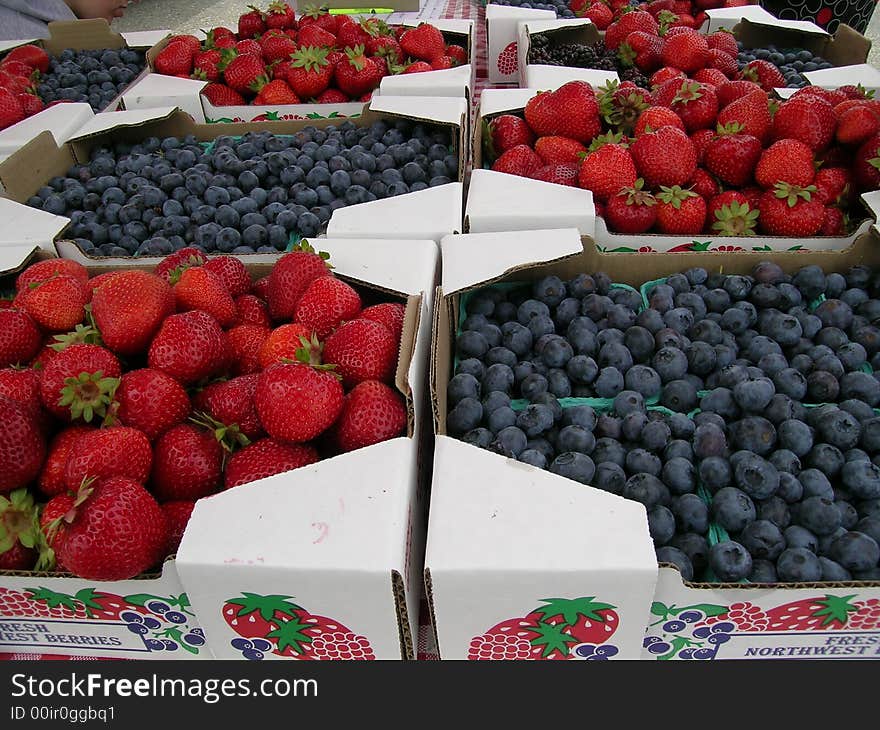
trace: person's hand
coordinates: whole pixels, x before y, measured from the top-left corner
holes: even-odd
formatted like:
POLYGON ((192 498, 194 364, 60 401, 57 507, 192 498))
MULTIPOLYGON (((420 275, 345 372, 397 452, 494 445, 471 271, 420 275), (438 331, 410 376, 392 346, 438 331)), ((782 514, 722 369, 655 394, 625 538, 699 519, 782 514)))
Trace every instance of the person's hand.
POLYGON ((64 0, 78 18, 85 19, 104 18, 109 23, 115 18, 122 17, 128 4, 128 0, 64 0))

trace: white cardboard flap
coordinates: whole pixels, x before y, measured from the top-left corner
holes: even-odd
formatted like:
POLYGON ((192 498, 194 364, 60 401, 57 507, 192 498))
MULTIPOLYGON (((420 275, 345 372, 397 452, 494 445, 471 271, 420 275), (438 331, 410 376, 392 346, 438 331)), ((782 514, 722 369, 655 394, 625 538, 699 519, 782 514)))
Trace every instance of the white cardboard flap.
POLYGON ((700 30, 707 34, 712 33, 722 28, 731 29, 744 18, 752 22, 772 25, 778 20, 770 13, 758 5, 748 5, 740 7, 711 9, 706 11, 707 18, 700 30))
POLYGON ((860 196, 862 200, 868 207, 876 220, 880 222, 880 190, 877 190, 869 192, 863 193, 860 196))
POLYGON ((39 43, 40 39, 30 38, 32 39, 0 40, 0 53, 3 53, 19 46, 34 43, 39 43))
POLYGON ((440 96, 391 96, 381 95, 377 98, 371 100, 369 107, 372 111, 395 114, 445 123, 460 124, 463 116, 466 121, 468 113, 468 103, 464 98, 440 96))
POLYGON ((442 236, 462 231, 463 184, 456 182, 402 195, 341 208, 333 212, 327 228, 327 236, 331 238, 370 237, 388 239, 414 238, 427 239, 439 242, 442 236))
POLYGON ((587 81, 594 89, 610 81, 619 81, 618 73, 597 69, 587 69, 546 65, 529 65, 525 67, 524 76, 525 86, 531 89, 554 90, 571 81, 587 81))
POLYGON ((551 19, 555 17, 555 13, 553 11, 507 6, 492 4, 485 5, 485 18, 489 22, 501 19, 518 19, 522 18, 547 19, 551 19))
POLYGON ((88 103, 66 103, 51 106, 7 128, 0 133, 0 152, 11 154, 43 131, 50 131, 59 146, 63 145, 67 140, 94 117, 94 113, 88 103))
POLYGON ((136 95, 171 98, 188 94, 197 94, 207 85, 207 81, 166 75, 155 73, 148 73, 135 84, 128 88, 122 98, 132 95, 136 95))
POLYGON ((385 76, 380 83, 380 95, 391 96, 464 96, 470 88, 474 67, 470 64, 465 64, 454 68, 432 71, 423 73, 403 74, 397 74, 385 76))
POLYGON ((76 133, 71 139, 72 141, 96 134, 113 128, 127 126, 136 126, 143 123, 168 117, 175 112, 176 107, 169 106, 147 109, 140 109, 101 113, 97 114, 76 133))
POLYGON ((880 90, 880 70, 866 63, 802 73, 811 85, 829 89, 835 89, 844 85, 856 85, 860 84, 868 90, 880 90))
POLYGON ((528 101, 539 93, 539 89, 531 88, 495 88, 484 90, 480 97, 480 113, 483 117, 512 110, 523 109, 528 101))
POLYGON ((432 18, 428 19, 418 18, 411 18, 403 21, 402 25, 413 27, 417 26, 423 22, 428 22, 442 32, 456 33, 458 34, 469 35, 473 32, 474 21, 469 19, 453 18, 432 18))
POLYGON ((24 244, 35 245, 54 252, 54 240, 70 222, 68 218, 56 215, 4 198, 0 197, 0 218, 4 223, 0 237, 0 246, 24 244))
POLYGON ((124 32, 120 33, 130 48, 150 48, 158 43, 173 32, 168 29, 162 30, 154 30, 134 31, 124 32))
POLYGON ((442 275, 441 282, 444 294, 449 295, 499 277, 512 268, 528 264, 548 262, 583 252, 580 234, 575 228, 553 229, 456 235, 444 237, 441 243, 442 275))
POLYGON ((37 251, 40 247, 34 244, 26 244, 0 243, 0 275, 4 275, 17 269, 37 251))

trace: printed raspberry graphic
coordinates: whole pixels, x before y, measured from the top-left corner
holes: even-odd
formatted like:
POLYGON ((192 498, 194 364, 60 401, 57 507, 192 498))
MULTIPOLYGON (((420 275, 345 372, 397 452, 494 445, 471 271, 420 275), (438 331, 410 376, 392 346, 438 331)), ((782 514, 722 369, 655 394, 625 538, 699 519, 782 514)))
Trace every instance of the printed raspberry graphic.
POLYGON ((518 68, 517 47, 517 42, 510 42, 502 51, 499 55, 497 62, 497 66, 500 73, 506 75, 511 75, 517 72, 518 68))
POLYGON ((752 632, 767 631, 769 624, 769 617, 761 608, 749 602, 737 602, 730 605, 727 615, 710 617, 704 623, 709 625, 724 621, 731 621, 736 625, 738 630, 752 632))
POLYGON ((374 660, 375 656, 366 638, 353 633, 340 631, 320 635, 312 641, 311 646, 315 659, 320 660, 374 660))
POLYGON ((522 660, 531 659, 531 645, 527 639, 511 634, 484 634, 471 640, 468 656, 468 660, 522 660))
POLYGON ((880 599, 873 598, 865 601, 859 601, 854 604, 858 610, 850 616, 848 623, 848 628, 855 630, 866 630, 880 628, 880 599))

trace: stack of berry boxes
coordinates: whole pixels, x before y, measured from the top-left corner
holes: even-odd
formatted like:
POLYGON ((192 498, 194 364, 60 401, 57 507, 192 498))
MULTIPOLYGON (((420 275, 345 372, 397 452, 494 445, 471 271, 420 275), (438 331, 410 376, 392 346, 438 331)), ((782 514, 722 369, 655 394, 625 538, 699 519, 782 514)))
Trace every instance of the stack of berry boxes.
MULTIPOLYGON (((113 584, 42 573, 6 573, 1 576, 0 641, 4 651, 135 658, 246 658, 293 656, 290 645, 278 647, 284 621, 297 618, 330 634, 315 644, 316 655, 350 650, 366 658, 412 658, 421 588, 427 483, 423 404, 428 404, 426 370, 429 359, 431 300, 439 258, 436 239, 461 229, 462 186, 458 172, 449 171, 455 182, 337 209, 336 234, 315 241, 315 247, 330 254, 335 274, 361 288, 405 304, 406 312, 394 384, 407 401, 407 435, 245 487, 247 495, 228 491, 202 501, 194 511, 178 553, 163 564, 162 571, 113 584), (290 597, 272 608, 274 619, 255 626, 254 620, 278 594, 290 597)), ((46 132, 0 165, 0 179, 9 198, 0 200, 6 219, 17 221, 25 243, 6 240, 1 247, 4 292, 14 284, 14 275, 34 258, 60 256, 81 261, 92 274, 131 268, 152 269, 162 257, 83 249, 82 241, 65 240, 61 232, 83 224, 24 204, 57 175, 62 179, 78 161, 89 161, 99 149, 105 159, 115 145, 187 137, 209 143, 218 136, 216 126, 199 125, 177 110, 101 114, 74 139, 59 148, 46 132)), ((419 125, 443 131, 460 170, 467 150, 467 111, 464 99, 384 98, 396 111, 372 110, 346 123, 351 129, 379 124, 402 133, 419 125)), ((293 135, 311 126, 310 121, 228 125, 229 139, 246 143, 250 135, 293 135)), ((240 255, 254 280, 268 273, 280 252, 240 255)), ((341 122, 317 120, 312 128, 325 129, 341 122)))

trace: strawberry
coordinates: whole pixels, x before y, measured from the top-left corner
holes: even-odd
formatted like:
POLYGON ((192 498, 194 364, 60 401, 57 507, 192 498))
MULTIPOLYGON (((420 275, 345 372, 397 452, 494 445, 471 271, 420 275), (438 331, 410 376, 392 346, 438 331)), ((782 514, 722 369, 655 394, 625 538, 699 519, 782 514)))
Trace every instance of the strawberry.
POLYGON ((251 287, 251 279, 244 264, 234 256, 224 256, 220 255, 207 260, 203 267, 217 276, 228 293, 235 299, 239 298, 249 292, 251 287))
POLYGON ((316 103, 323 104, 338 104, 350 102, 350 97, 346 94, 337 89, 329 88, 315 98, 316 103))
POLYGON ((352 97, 358 97, 377 88, 382 79, 382 72, 377 61, 365 55, 363 45, 359 45, 346 51, 346 58, 337 63, 334 70, 335 82, 340 91, 352 97))
POLYGON ((7 127, 24 118, 24 113, 16 95, 33 92, 33 84, 29 78, 14 75, 0 69, 0 91, 4 91, 0 98, 0 124, 7 127))
POLYGON ((614 19, 613 11, 603 2, 594 2, 583 10, 576 12, 576 16, 589 19, 599 30, 606 30, 614 19))
POLYGON ((18 489, 11 492, 8 498, 0 495, 0 570, 29 570, 34 569, 39 556, 41 558, 38 570, 45 569, 46 558, 39 555, 48 549, 40 529, 37 509, 31 493, 24 489, 18 489))
POLYGON ((540 92, 528 101, 525 108, 525 119, 538 137, 556 135, 570 138, 586 144, 601 132, 598 102, 592 87, 588 83, 581 81, 570 81, 551 92, 540 92))
POLYGON ((16 278, 16 291, 20 292, 35 283, 42 282, 60 275, 72 276, 85 286, 89 281, 88 272, 83 265, 76 261, 65 259, 47 259, 30 265, 16 278))
POLYGON ((707 224, 713 233, 724 236, 743 236, 754 235, 754 230, 759 212, 757 209, 752 209, 746 196, 737 191, 726 191, 713 197, 707 205, 707 224))
POLYGON ((705 68, 707 69, 702 69, 693 75, 693 80, 706 85, 710 86, 715 89, 728 82, 727 78, 720 70, 713 68, 705 68))
POLYGON ((223 450, 212 432, 201 430, 190 424, 179 424, 164 432, 156 442, 151 477, 151 492, 161 502, 180 500, 196 500, 214 492, 221 486, 223 450))
POLYGON ((154 63, 155 69, 158 73, 173 76, 187 76, 192 73, 194 58, 197 51, 189 44, 172 37, 168 44, 157 54, 154 63))
POLYGON ((327 61, 327 49, 312 47, 305 47, 298 50, 291 57, 291 62, 286 79, 297 95, 302 99, 316 98, 328 88, 333 78, 334 66, 327 61))
POLYGON ((836 140, 841 144, 860 144, 880 130, 880 116, 867 105, 860 105, 848 109, 838 115, 838 123, 835 135, 836 140))
POLYGON ((299 47, 334 48, 336 45, 336 36, 332 33, 313 24, 301 28, 298 35, 299 47))
POLYGON ((717 49, 710 49, 708 53, 708 68, 719 70, 728 79, 737 79, 739 71, 735 56, 730 55, 724 51, 717 49))
POLYGON ((251 325, 240 325, 232 328, 228 331, 232 372, 239 375, 244 374, 258 372, 262 369, 260 363, 260 354, 263 346, 269 335, 269 328, 251 325))
POLYGON ((643 72, 649 73, 658 69, 662 64, 661 55, 663 42, 658 36, 641 31, 635 31, 627 36, 626 40, 618 47, 618 55, 625 65, 634 65, 643 72))
POLYGON ((256 39, 238 40, 232 48, 232 53, 228 54, 224 54, 224 65, 236 55, 252 55, 261 60, 263 60, 262 47, 256 39))
POLYGON ((851 194, 854 187, 852 175, 849 170, 843 167, 822 167, 817 172, 813 183, 817 188, 814 198, 826 205, 844 205, 850 202, 851 194))
POLYGON ((520 144, 506 151, 493 162, 491 170, 526 177, 530 177, 545 164, 532 148, 524 144, 520 144))
POLYGON ((45 108, 45 105, 39 97, 31 93, 17 94, 18 101, 22 104, 22 109, 26 117, 29 117, 41 111, 45 108))
POLYGON ((407 425, 407 411, 405 403, 401 395, 384 383, 376 380, 365 380, 354 387, 345 397, 341 412, 333 428, 333 437, 340 450, 346 452, 372 445, 402 435, 407 425))
POLYGON ((40 395, 44 408, 56 416, 66 421, 81 419, 89 423, 95 415, 105 417, 121 375, 121 366, 113 353, 102 347, 90 344, 75 344, 59 352, 45 365, 41 374, 40 395))
POLYGON ((708 170, 719 178, 722 183, 734 186, 741 186, 750 182, 762 152, 761 142, 755 137, 740 132, 740 125, 732 124, 719 130, 719 136, 708 143, 706 150, 705 165, 708 170))
POLYGON ((709 48, 705 37, 694 30, 672 35, 667 35, 663 42, 661 53, 662 63, 668 66, 673 66, 680 69, 686 73, 693 73, 707 66, 710 59, 709 48))
POLYGON ((800 99, 806 96, 817 96, 829 103, 833 107, 847 100, 847 95, 837 90, 826 89, 819 87, 808 86, 800 89, 793 94, 791 99, 800 99))
POLYGON ((66 536, 66 529, 65 524, 61 518, 70 513, 74 506, 75 497, 67 492, 63 492, 52 497, 42 508, 39 519, 40 528, 48 546, 54 554, 49 559, 50 565, 54 557, 54 570, 60 572, 69 572, 60 560, 58 556, 61 547, 66 536))
POLYGON ((41 333, 35 321, 24 311, 16 309, 0 309, 0 367, 29 362, 40 351, 42 339, 41 333))
POLYGON ((14 61, 23 63, 32 69, 35 69, 42 73, 46 73, 50 65, 50 58, 44 49, 33 44, 27 44, 11 49, 4 58, 4 63, 14 61))
POLYGON ((5 59, 0 62, 0 70, 8 74, 25 78, 31 80, 35 77, 35 69, 27 64, 19 61, 5 59))
POLYGON ((239 53, 226 66, 223 72, 225 82, 231 89, 242 94, 257 91, 266 81, 266 68, 261 58, 249 53, 239 53))
POLYGON ((396 341, 400 340, 404 324, 406 309, 405 305, 395 302, 374 305, 363 309, 360 314, 360 319, 369 319, 380 323, 384 325, 391 331, 394 336, 396 341))
POLYGON ((453 59, 456 63, 456 65, 463 65, 468 63, 469 61, 466 49, 460 45, 454 44, 449 44, 445 50, 445 54, 453 59))
POLYGON ((442 34, 436 27, 427 23, 420 23, 417 27, 406 30, 400 38, 400 45, 403 52, 410 57, 431 63, 445 54, 446 44, 442 34))
POLYGON ((687 184, 690 190, 699 196, 707 200, 717 195, 720 189, 718 184, 714 177, 708 173, 705 169, 697 168, 687 184))
POLYGON ((776 142, 763 151, 755 169, 755 180, 765 190, 774 188, 777 183, 783 182, 802 187, 810 185, 815 177, 815 170, 813 162, 813 152, 805 143, 796 140, 784 139, 776 142))
POLYGON ((362 25, 356 22, 346 24, 337 32, 336 43, 337 47, 344 49, 347 48, 354 48, 360 45, 366 46, 371 37, 362 25))
POLYGON ((243 96, 224 84, 216 83, 209 83, 203 88, 201 92, 209 101, 214 106, 234 106, 247 104, 243 96))
POLYGON ((701 129, 713 127, 718 113, 718 102, 713 88, 704 84, 693 82, 683 82, 672 100, 671 108, 681 117, 687 132, 691 132, 701 129))
POLYGON ((692 191, 683 189, 676 185, 671 187, 661 186, 661 190, 656 197, 657 227, 660 232, 670 234, 695 234, 703 231, 706 215, 706 203, 704 199, 692 191))
POLYGON ((264 61, 268 64, 288 60, 292 54, 297 50, 297 44, 286 35, 279 35, 265 36, 260 42, 264 61))
POLYGON ((220 78, 221 73, 220 69, 221 55, 220 51, 215 49, 209 49, 195 54, 193 61, 193 65, 192 78, 214 82, 220 78))
POLYGON ((39 414, 41 408, 40 393, 40 378, 38 372, 32 369, 5 368, 0 370, 0 395, 10 399, 18 403, 35 414, 39 414))
POLYGON ((222 372, 225 367, 228 354, 228 342, 226 336, 215 319, 205 312, 197 310, 168 316, 162 323, 148 350, 148 359, 149 367, 161 370, 185 385, 222 372))
POLYGON ((304 325, 296 323, 290 323, 278 327, 269 333, 261 348, 259 356, 261 368, 264 369, 270 365, 283 359, 295 360, 297 352, 303 347, 303 338, 310 342, 312 335, 312 331, 304 325))
POLYGON ((361 308, 361 300, 359 295, 350 285, 335 277, 328 276, 315 279, 305 291, 296 306, 295 321, 305 326, 315 333, 319 339, 327 336, 344 321, 356 318, 361 308))
POLYGON ((175 283, 184 269, 193 266, 202 266, 208 261, 207 256, 199 249, 192 247, 185 247, 176 252, 165 257, 157 265, 154 271, 154 274, 170 284, 175 283))
POLYGON ((320 459, 314 447, 303 444, 289 444, 267 438, 259 440, 235 453, 229 458, 225 471, 225 489, 232 488, 315 463, 320 459))
POLYGON ((160 370, 145 368, 125 372, 114 395, 118 407, 115 412, 122 424, 141 430, 152 441, 159 437, 163 432, 175 425, 184 421, 189 415, 191 408, 190 402, 186 392, 178 382, 160 370))
POLYGON ((818 96, 810 95, 797 98, 793 98, 783 103, 773 117, 772 136, 773 140, 788 139, 796 139, 802 141, 815 151, 819 151, 827 147, 833 139, 837 122, 832 105, 818 96))
POLYGON ((616 50, 628 37, 632 33, 638 31, 645 32, 652 35, 658 35, 659 26, 653 16, 643 11, 637 10, 625 14, 609 25, 605 33, 605 47, 610 50, 616 50))
POLYGON ((113 477, 99 482, 82 490, 74 506, 75 513, 64 517, 65 533, 58 558, 71 573, 88 580, 127 580, 158 564, 168 541, 166 520, 156 500, 138 483, 124 477, 113 477))
POLYGON ((196 409, 226 428, 226 431, 236 439, 239 433, 248 439, 253 440, 265 435, 256 412, 254 396, 258 379, 257 373, 232 378, 231 380, 212 383, 194 396, 193 402, 196 409))
POLYGON ((229 42, 234 45, 236 38, 232 30, 223 26, 216 26, 205 34, 206 36, 203 46, 208 49, 215 48, 229 47, 229 42))
POLYGON ((571 163, 561 163, 559 164, 545 165, 534 172, 530 177, 535 180, 574 187, 578 187, 578 165, 571 163))
POLYGON ((656 223, 656 199, 650 192, 643 190, 644 180, 638 179, 632 187, 624 187, 616 194, 609 198, 604 211, 605 218, 610 230, 621 233, 634 234, 645 233, 656 223))
POLYGON ((253 6, 248 6, 250 11, 241 15, 238 20, 238 36, 241 38, 253 38, 259 36, 267 30, 267 26, 262 12, 253 6))
POLYGON ((654 187, 664 185, 671 186, 684 184, 691 178, 696 168, 696 151, 693 144, 684 132, 673 127, 662 127, 655 132, 647 133, 636 138, 630 149, 637 171, 649 186, 654 187))
POLYGON ((777 88, 784 87, 786 84, 785 80, 778 68, 773 64, 768 61, 758 59, 750 62, 742 69, 741 75, 742 79, 753 81, 760 85, 765 92, 770 92, 777 88))
POLYGON ((613 82, 600 88, 600 109, 604 120, 613 127, 617 128, 621 133, 628 134, 632 132, 640 114, 650 107, 653 102, 652 94, 646 90, 636 86, 630 82, 625 81, 618 86, 613 82))
POLYGON ((267 29, 277 29, 284 30, 296 28, 295 10, 283 0, 273 0, 268 6, 262 18, 266 25, 267 29))
POLYGON ((37 478, 46 455, 46 444, 38 424, 35 414, 18 403, 0 395, 0 463, 4 464, 0 472, 0 493, 7 493, 19 488, 24 487, 37 478))
POLYGON ((75 325, 83 321, 85 314, 85 306, 88 302, 91 290, 75 278, 63 274, 47 280, 30 284, 27 290, 21 292, 21 304, 24 309, 43 330, 50 332, 62 332, 73 329, 75 325))
POLYGON ((578 163, 587 150, 581 143, 564 137, 554 136, 546 136, 538 139, 534 145, 534 149, 545 165, 573 163, 578 163))
POLYGON ((300 29, 314 25, 327 31, 334 34, 338 31, 340 24, 346 22, 350 22, 352 19, 342 15, 330 15, 326 7, 313 6, 306 9, 306 11, 301 17, 299 21, 300 29))
POLYGON ((847 231, 846 218, 844 214, 838 207, 828 206, 824 210, 824 215, 822 224, 816 235, 827 236, 842 237, 847 235, 847 231))
POLYGON ((195 505, 193 501, 180 500, 162 503, 160 507, 166 519, 168 533, 167 542, 163 553, 172 557, 177 551, 195 505))
POLYGON ((772 122, 769 109, 769 101, 766 93, 762 91, 757 91, 746 95, 730 103, 719 112, 717 121, 720 126, 724 127, 733 122, 742 125, 742 132, 758 138, 763 144, 768 140, 772 122))
POLYGON ((584 158, 579 170, 578 184, 582 188, 591 190, 595 198, 601 202, 606 202, 611 196, 615 196, 623 188, 633 187, 638 176, 636 170, 635 164, 629 151, 623 146, 619 144, 605 144, 592 151, 584 158))
POLYGON ((734 101, 755 91, 762 91, 761 87, 756 83, 746 80, 730 80, 715 89, 721 110, 734 101))
POLYGON ((698 165, 703 165, 705 160, 706 151, 710 142, 716 137, 716 132, 711 129, 702 129, 695 132, 689 136, 695 148, 697 155, 697 159, 698 165))
POLYGON ((860 190, 865 191, 880 189, 880 134, 876 134, 864 142, 858 149, 855 155, 852 168, 853 175, 860 190))
POLYGON ((454 60, 450 57, 445 55, 436 59, 430 63, 432 70, 443 70, 453 68, 456 64, 454 60))
POLYGON ((657 88, 666 82, 673 79, 685 80, 688 76, 678 68, 668 66, 664 66, 653 73, 650 78, 650 83, 653 90, 657 88))
POLYGON ((268 328, 272 325, 269 317, 268 306, 265 301, 252 294, 244 294, 235 299, 236 311, 236 315, 235 326, 245 324, 268 328))
POLYGON ((91 429, 80 434, 70 445, 63 475, 65 489, 75 493, 86 479, 116 476, 124 476, 144 485, 148 480, 153 459, 151 446, 145 434, 137 429, 124 426, 116 426, 107 428, 91 429))
POLYGON ((418 61, 407 65, 401 73, 406 74, 427 72, 434 70, 430 63, 423 61, 418 61))
POLYGON ((170 286, 158 276, 143 271, 132 270, 120 272, 95 291, 92 302, 92 314, 107 348, 123 357, 144 353, 165 318, 174 311, 174 295, 170 286))
POLYGON ((384 61, 388 69, 392 69, 402 63, 404 59, 403 53, 398 43, 393 37, 380 35, 375 37, 370 37, 365 46, 365 50, 368 55, 378 60, 384 61))
POLYGON ((342 407, 343 391, 339 378, 330 372, 301 363, 280 363, 271 366, 260 374, 255 393, 255 405, 261 423, 269 436, 279 440, 295 443, 307 442, 324 432, 338 417, 342 407))
POLYGON ((365 380, 391 381, 397 364, 398 348, 398 341, 392 332, 382 324, 366 319, 355 319, 342 324, 325 342, 322 356, 325 363, 336 365, 335 372, 342 377, 343 384, 347 389, 365 380))
POLYGON ((525 145, 531 148, 535 140, 535 136, 528 124, 521 118, 510 114, 506 114, 497 117, 487 122, 484 128, 483 140, 490 158, 494 159, 510 149, 519 145, 525 145))
POLYGON ((652 106, 644 110, 638 117, 634 130, 634 135, 637 137, 647 132, 652 132, 666 126, 674 127, 684 132, 685 128, 680 116, 670 109, 663 106, 652 106))
POLYGON ((220 278, 209 269, 202 267, 192 267, 183 271, 173 289, 177 312, 184 312, 194 310, 199 310, 209 313, 223 327, 229 327, 235 320, 236 313, 234 301, 220 278))
POLYGON ((769 235, 778 235, 799 238, 811 236, 817 233, 824 221, 824 207, 821 202, 811 199, 811 192, 815 191, 814 187, 801 187, 780 181, 773 189, 766 189, 759 202, 760 217, 759 222, 762 230, 769 235))
POLYGON ((278 320, 293 318, 299 299, 311 283, 317 278, 330 275, 327 260, 328 254, 317 253, 305 241, 290 252, 282 256, 276 261, 268 278, 266 298, 272 318, 278 320))

